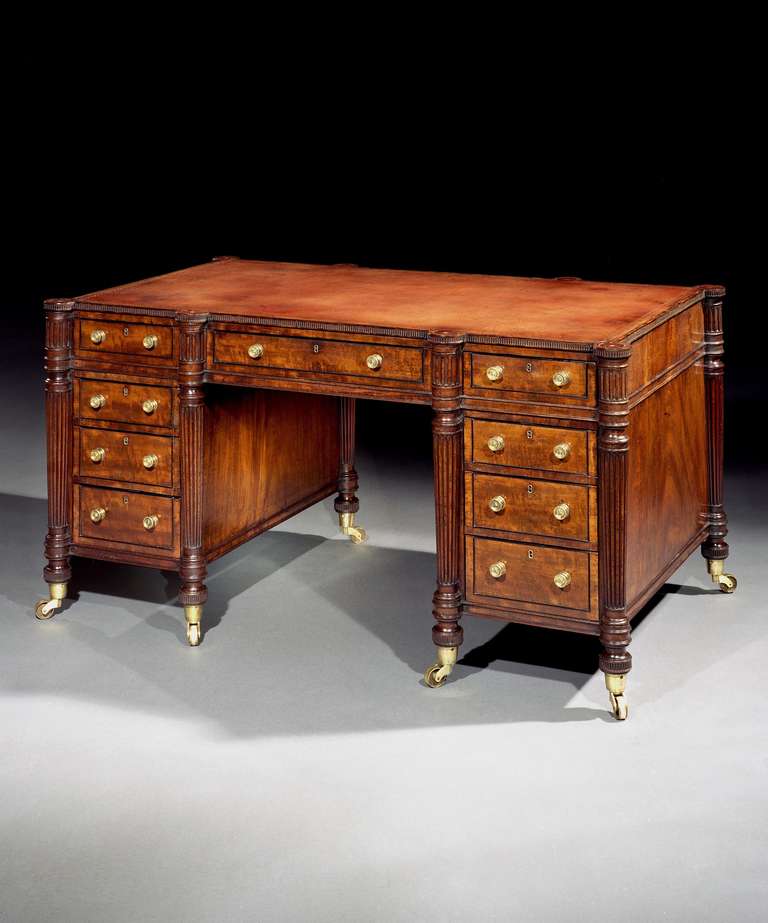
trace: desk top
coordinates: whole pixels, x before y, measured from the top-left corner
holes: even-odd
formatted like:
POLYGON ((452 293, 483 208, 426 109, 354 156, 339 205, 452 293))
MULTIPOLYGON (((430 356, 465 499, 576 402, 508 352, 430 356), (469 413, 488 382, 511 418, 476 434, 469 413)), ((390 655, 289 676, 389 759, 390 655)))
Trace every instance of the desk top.
POLYGON ((415 337, 434 331, 470 334, 473 338, 502 337, 584 344, 631 338, 633 333, 700 299, 711 287, 632 284, 365 268, 346 265, 325 265, 223 259, 75 298, 79 306, 99 305, 163 312, 197 312, 237 319, 273 319, 298 320, 330 326, 360 326, 412 332, 415 337))

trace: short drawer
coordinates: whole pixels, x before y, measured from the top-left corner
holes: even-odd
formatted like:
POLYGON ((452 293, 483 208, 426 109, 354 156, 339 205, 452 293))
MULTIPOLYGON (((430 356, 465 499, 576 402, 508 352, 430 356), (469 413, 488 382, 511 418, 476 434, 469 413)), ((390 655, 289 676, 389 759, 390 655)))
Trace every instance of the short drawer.
POLYGON ((175 550, 178 545, 177 506, 171 498, 85 485, 75 485, 76 536, 91 542, 113 542, 145 549, 175 550))
POLYGON ((170 358, 174 355, 173 327, 166 325, 107 321, 102 319, 79 318, 78 323, 79 333, 76 344, 76 351, 90 355, 100 353, 139 356, 149 361, 153 358, 164 359, 170 358))
POLYGON ((423 380, 423 350, 411 347, 399 347, 374 343, 243 333, 214 330, 213 335, 213 365, 233 365, 261 372, 288 371, 359 376, 370 380, 380 379, 415 382, 423 380))
POLYGON ((589 474, 588 435, 587 431, 472 419, 471 424, 471 462, 478 463, 547 470, 578 474, 589 474))
POLYGON ((531 357, 492 355, 473 353, 471 357, 471 384, 473 388, 523 392, 541 395, 571 397, 587 397, 587 362, 531 357))
POLYGON ((474 596, 548 605, 585 612, 590 610, 590 555, 585 552, 469 537, 467 541, 472 543, 471 554, 472 569, 468 575, 470 591, 474 596))
POLYGON ((585 486, 512 477, 476 474, 467 476, 467 488, 471 493, 473 527, 483 528, 586 541, 590 539, 589 488, 585 486))
POLYGON ((161 427, 170 427, 173 422, 173 394, 172 389, 158 386, 129 384, 121 382, 81 378, 75 380, 75 399, 79 418, 86 420, 99 420, 122 423, 144 424, 161 427))
POLYGON ((122 432, 99 428, 77 427, 79 476, 88 478, 105 479, 147 485, 169 487, 173 486, 173 455, 174 441, 171 437, 122 432))

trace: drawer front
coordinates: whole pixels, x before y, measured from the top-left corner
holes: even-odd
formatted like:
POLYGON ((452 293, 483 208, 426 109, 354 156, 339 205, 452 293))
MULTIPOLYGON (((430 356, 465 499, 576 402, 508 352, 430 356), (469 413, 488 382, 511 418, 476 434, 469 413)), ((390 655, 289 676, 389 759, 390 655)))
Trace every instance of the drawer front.
POLYGON ((173 393, 171 389, 158 386, 129 384, 120 382, 85 379, 76 379, 76 385, 78 414, 81 419, 88 419, 151 425, 155 426, 170 427, 173 421, 173 393))
POLYGON ((363 378, 415 382, 423 380, 423 350, 411 347, 395 347, 389 345, 332 340, 239 333, 215 330, 214 334, 213 359, 215 365, 234 365, 265 372, 291 371, 359 376, 363 378))
POLYGON ((586 541, 589 541, 589 488, 582 486, 548 481, 478 474, 474 474, 471 480, 473 520, 474 527, 518 532, 586 541))
POLYGON ((167 325, 118 322, 96 319, 81 318, 78 322, 79 332, 76 348, 78 352, 92 355, 100 353, 139 356, 149 361, 153 358, 166 359, 173 357, 173 328, 167 325))
POLYGON ((586 431, 550 427, 479 420, 472 419, 471 423, 472 429, 472 462, 479 463, 587 474, 589 470, 588 457, 588 435, 586 431))
POLYGON ((522 602, 543 604, 576 610, 582 612, 590 610, 590 566, 588 553, 556 548, 550 548, 479 538, 469 538, 474 544, 474 571, 470 576, 474 595, 522 602), (568 582, 562 588, 555 583, 555 577, 568 582), (500 576, 492 576, 491 567, 500 576))
POLYGON ((108 479, 147 485, 173 487, 173 451, 174 441, 171 437, 121 432, 107 429, 78 427, 79 454, 79 473, 81 477, 108 479))
POLYGON ((175 521, 176 509, 171 498, 77 484, 75 490, 78 516, 77 533, 80 538, 92 541, 117 542, 145 549, 174 550, 178 526, 175 521))
POLYGON ((473 388, 523 392, 554 397, 587 397, 587 363, 578 361, 516 356, 497 356, 481 354, 471 354, 471 382, 473 388))

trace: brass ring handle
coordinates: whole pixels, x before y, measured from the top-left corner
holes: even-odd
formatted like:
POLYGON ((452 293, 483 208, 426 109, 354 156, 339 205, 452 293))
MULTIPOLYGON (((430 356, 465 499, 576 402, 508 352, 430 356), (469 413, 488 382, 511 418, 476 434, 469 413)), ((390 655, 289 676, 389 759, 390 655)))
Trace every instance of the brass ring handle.
POLYGON ((571 379, 570 373, 566 371, 558 371, 553 374, 552 381, 555 387, 562 388, 566 386, 570 383, 571 379))
POLYGON ((143 457, 142 463, 145 468, 149 470, 153 469, 158 463, 159 459, 157 455, 153 453, 154 454, 149 454, 143 457))
POLYGON ((91 342, 97 345, 101 343, 105 340, 106 336, 106 331, 102 329, 96 329, 91 332, 90 337, 91 342))
POLYGON ((571 444, 564 442, 556 445, 553 449, 553 454, 556 459, 560 460, 564 460, 568 458, 571 452, 571 444))
POLYGON ((91 461, 96 464, 100 463, 104 458, 106 453, 104 448, 95 448, 90 451, 89 456, 91 461))
POLYGON ((106 510, 103 508, 95 508, 90 511, 90 518, 92 522, 97 523, 102 521, 106 516, 106 510))
POLYGON ((554 584, 561 590, 570 585, 571 581, 571 573, 568 571, 562 571, 555 575, 553 579, 554 584))
POLYGON ((487 368, 486 373, 486 377, 491 381, 501 381, 503 378, 503 373, 504 371, 503 366, 498 365, 494 365, 487 368))
POLYGON ((145 414, 150 415, 158 408, 158 401, 155 399, 148 399, 142 402, 142 409, 145 414))
POLYGON ((143 518, 143 526, 147 531, 151 531, 158 525, 159 521, 159 516, 156 514, 152 514, 143 518))
POLYGON ((563 502, 555 506, 553 510, 553 515, 556 520, 563 521, 569 517, 571 512, 570 506, 567 503, 563 502))
POLYGON ((372 370, 377 370, 382 366, 383 362, 383 357, 379 354, 372 354, 367 357, 366 362, 367 367, 372 370))
POLYGON ((142 343, 145 349, 150 350, 154 349, 158 343, 158 338, 156 334, 151 334, 143 337, 142 343))
POLYGON ((94 409, 98 409, 102 408, 105 404, 107 399, 103 394, 97 394, 92 396, 89 400, 90 407, 94 409))
POLYGON ((496 453, 501 452, 504 448, 504 440, 502 436, 498 435, 489 438, 487 445, 490 451, 496 453))
POLYGON ((498 513, 504 510, 506 505, 506 501, 505 497, 501 495, 497 495, 492 498, 489 502, 489 507, 493 512, 498 513))
POLYGON ((263 345, 256 343, 249 346, 247 351, 249 357, 253 359, 257 359, 261 358, 264 354, 264 349, 263 345))
POLYGON ((499 561, 490 565, 489 570, 489 575, 495 579, 501 579, 506 573, 507 568, 505 561, 499 561))

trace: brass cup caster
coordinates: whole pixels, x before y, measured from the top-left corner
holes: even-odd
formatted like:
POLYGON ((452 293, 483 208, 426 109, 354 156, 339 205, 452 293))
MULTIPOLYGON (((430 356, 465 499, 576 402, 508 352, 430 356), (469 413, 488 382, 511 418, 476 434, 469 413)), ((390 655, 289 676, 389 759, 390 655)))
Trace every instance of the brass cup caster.
POLYGON ((737 586, 737 580, 733 575, 724 573, 724 560, 715 560, 707 559, 707 569, 714 583, 717 584, 721 592, 728 593, 733 593, 737 586))
POLYGON ((339 521, 342 533, 350 537, 351 541, 357 545, 367 540, 367 534, 364 529, 355 526, 355 513, 339 513, 339 521))
POLYGON ((201 627, 202 607, 201 605, 184 606, 185 614, 186 624, 186 635, 187 641, 190 646, 197 646, 201 643, 202 637, 201 627))
POLYGON ((609 695, 611 711, 615 719, 621 721, 626 720, 628 716, 628 706, 624 697, 626 674, 622 675, 612 674, 605 674, 605 682, 609 695))
POLYGON ((62 607, 64 598, 66 597, 67 587, 67 583, 53 583, 49 585, 50 599, 40 599, 35 607, 35 612, 36 618, 43 620, 47 620, 53 617, 58 609, 62 607))
POLYGON ((442 686, 452 671, 458 656, 458 647, 436 647, 437 658, 437 662, 428 667, 424 674, 424 680, 427 686, 434 688, 442 686))

